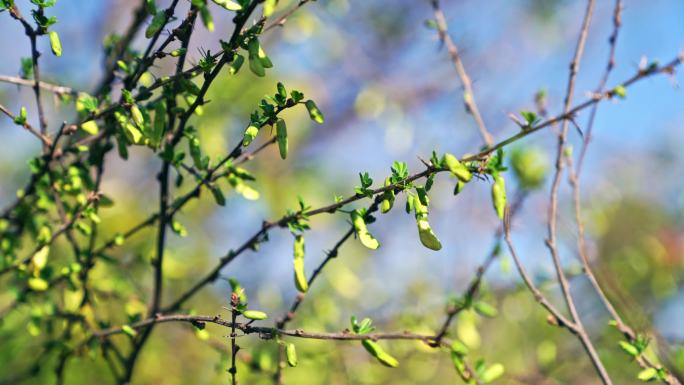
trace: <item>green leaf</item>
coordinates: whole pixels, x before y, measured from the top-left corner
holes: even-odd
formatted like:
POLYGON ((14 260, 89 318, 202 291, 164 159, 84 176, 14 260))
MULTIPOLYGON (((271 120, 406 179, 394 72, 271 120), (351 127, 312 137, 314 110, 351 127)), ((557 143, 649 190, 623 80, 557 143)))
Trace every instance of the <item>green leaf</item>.
POLYGON ((613 93, 619 97, 623 99, 626 98, 626 88, 623 86, 625 85, 618 85, 613 89, 613 93))
POLYGON ((225 206, 226 201, 224 196, 220 188, 214 185, 211 185, 210 188, 211 191, 217 204, 220 206, 225 206))
POLYGON ((228 68, 231 75, 234 75, 238 73, 244 62, 244 58, 242 55, 235 53, 233 59, 230 64, 228 68))
POLYGON ((480 379, 484 384, 492 382, 500 377, 504 374, 505 370, 504 366, 500 363, 496 363, 484 369, 484 372, 480 375, 480 379))
POLYGON ((242 313, 243 317, 253 320, 264 320, 268 318, 267 314, 263 312, 255 310, 247 310, 242 313))
POLYGON ((324 123, 324 117, 322 113, 313 100, 308 100, 304 103, 308 111, 310 118, 317 123, 320 124, 324 123))
POLYGON ((388 367, 397 367, 399 363, 396 359, 384 351, 380 345, 373 341, 369 340, 363 340, 362 344, 366 350, 382 364, 388 367))
POLYGON ((32 77, 33 75, 33 63, 32 58, 21 58, 21 73, 23 78, 28 79, 32 77))
POLYGON ((80 127, 82 130, 91 135, 95 135, 98 134, 99 130, 97 123, 93 120, 91 120, 81 124, 80 127))
POLYGON ((144 117, 139 107, 135 104, 133 104, 130 108, 131 117, 138 128, 143 129, 145 125, 145 122, 144 117))
POLYGON ((138 332, 133 328, 129 325, 123 325, 121 328, 123 332, 131 337, 133 337, 137 336, 138 332))
POLYGON ((238 11, 242 10, 242 6, 241 5, 230 0, 212 0, 214 3, 222 7, 227 10, 232 11, 238 11))
POLYGON ((460 356, 464 356, 468 354, 469 350, 467 346, 462 342, 456 339, 454 339, 450 347, 451 351, 456 354, 460 356))
POLYGON ((149 15, 154 15, 158 12, 157 11, 155 0, 146 0, 146 9, 149 15))
POLYGON ((36 272, 42 270, 46 266, 50 249, 50 247, 46 245, 41 248, 32 256, 31 260, 31 264, 33 268, 34 268, 36 272))
POLYGON ((650 367, 645 369, 644 369, 638 373, 637 378, 642 381, 647 382, 656 379, 658 375, 658 370, 654 368, 650 367))
MULTIPOLYGON (((390 189, 383 193, 383 199, 381 203, 381 213, 385 213, 389 212, 392 208, 395 200, 395 194, 393 189, 390 189)), ((385 179, 384 186, 388 187, 392 185, 390 177, 385 179)))
POLYGON ((496 212, 499 219, 503 219, 506 203, 506 197, 505 182, 502 176, 498 174, 494 176, 494 182, 491 191, 493 206, 496 212))
POLYGON ((297 359, 296 349, 294 344, 290 343, 288 343, 286 349, 286 356, 288 364, 291 367, 296 367, 298 362, 297 359))
POLYGON ((153 37, 158 33, 159 33, 166 23, 166 12, 159 12, 154 15, 152 20, 148 26, 145 32, 145 37, 149 39, 153 37))
POLYGON ((29 288, 34 291, 44 291, 48 289, 49 285, 49 283, 45 280, 41 278, 37 277, 31 277, 33 278, 29 278, 27 283, 29 288))
POLYGON ((22 106, 20 109, 20 111, 19 115, 15 116, 14 121, 14 123, 18 125, 23 126, 26 124, 27 120, 27 112, 26 108, 22 106))
POLYGON ((258 134, 259 130, 259 128, 253 125, 249 125, 251 126, 248 126, 244 133, 243 142, 243 146, 247 146, 255 139, 258 134))
POLYGON ((249 62, 250 70, 257 76, 261 77, 265 76, 265 71, 263 66, 261 62, 257 57, 250 54, 249 57, 249 62))
POLYGON ((524 119, 527 126, 527 127, 531 127, 535 125, 536 123, 540 121, 540 119, 536 114, 536 113, 529 111, 521 111, 520 114, 523 118, 524 119))
MULTIPOLYGON (((427 219, 428 212, 426 206, 421 202, 420 198, 417 199, 413 198, 413 204, 415 212, 415 216, 419 234, 419 238, 422 244, 429 249, 436 251, 441 250, 442 246, 441 243, 433 231, 427 219)), ((425 200, 427 200, 426 196, 425 200)))
POLYGON ((183 237, 187 236, 188 233, 186 229, 179 221, 175 220, 173 220, 171 224, 171 227, 174 232, 180 236, 183 237))
POLYGON ((637 347, 626 341, 619 341, 619 346, 627 353, 632 356, 638 356, 640 353, 637 347))
POLYGON ((278 119, 276 123, 276 140, 279 148, 279 152, 282 159, 286 159, 288 154, 288 144, 287 129, 285 121, 282 119, 278 119))
POLYGON ((357 236, 362 244, 369 249, 374 250, 378 248, 380 244, 368 231, 364 218, 363 214, 357 209, 351 212, 351 217, 352 223, 356 232, 357 236))
POLYGON ((214 24, 212 15, 207 6, 203 4, 203 5, 199 7, 200 16, 203 23, 209 32, 213 32, 215 28, 215 24, 214 24))
POLYGON ((474 308, 476 312, 485 317, 487 317, 491 318, 496 317, 498 313, 497 309, 493 306, 487 303, 483 302, 477 302, 474 304, 474 308))
POLYGON ((473 176, 466 166, 461 163, 455 156, 447 152, 444 157, 444 162, 451 173, 457 177, 460 181, 465 182, 469 182, 473 176))
POLYGON ((49 38, 51 46, 52 51, 55 56, 60 57, 62 54, 62 48, 60 40, 57 32, 52 30, 49 34, 49 38))

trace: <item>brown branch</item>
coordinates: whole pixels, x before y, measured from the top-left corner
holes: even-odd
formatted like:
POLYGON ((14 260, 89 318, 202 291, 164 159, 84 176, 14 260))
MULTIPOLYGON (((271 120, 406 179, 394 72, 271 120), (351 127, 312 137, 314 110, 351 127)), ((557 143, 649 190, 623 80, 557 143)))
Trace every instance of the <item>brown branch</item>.
POLYGON ((463 99, 466 107, 466 111, 471 114, 477 125, 480 135, 488 147, 491 147, 494 143, 492 135, 488 131, 477 106, 471 80, 466 71, 460 56, 458 48, 448 33, 448 29, 445 16, 439 5, 439 0, 432 0, 431 2, 434 12, 437 28, 438 36, 440 40, 446 47, 449 55, 453 63, 464 89, 463 99))
MULTIPOLYGON (((618 36, 621 24, 621 14, 623 6, 622 0, 616 0, 612 18, 613 22, 613 29, 609 39, 609 46, 610 46, 608 58, 605 70, 597 87, 595 93, 603 93, 609 77, 615 65, 615 55, 618 36)), ((581 174, 582 165, 583 165, 589 143, 592 139, 592 136, 595 118, 599 104, 595 104, 591 109, 589 115, 586 132, 585 133, 583 143, 577 163, 577 173, 581 174)))
MULTIPOLYGON (((44 135, 36 129, 27 121, 20 125, 30 133, 39 139, 43 144, 43 146, 47 146, 49 147, 52 143, 51 139, 46 135, 44 135)), ((10 119, 15 120, 16 116, 4 106, 0 104, 0 111, 9 117, 10 119)))
POLYGON ((286 22, 289 17, 293 14, 300 8, 307 3, 312 0, 300 0, 297 4, 281 15, 271 23, 265 26, 263 32, 268 31, 276 27, 282 27, 286 22))
POLYGON ((504 238, 507 244, 510 253, 518 271, 525 284, 537 302, 548 311, 553 318, 552 322, 557 324, 570 330, 571 332, 576 333, 576 327, 574 323, 566 318, 555 306, 548 301, 548 300, 536 286, 531 277, 520 260, 512 242, 510 228, 511 228, 510 219, 510 211, 507 207, 504 218, 504 238))
MULTIPOLYGON (((78 91, 72 88, 64 86, 54 84, 43 81, 39 81, 39 87, 47 91, 55 94, 60 96, 63 95, 70 95, 74 96, 78 95, 78 91)), ((0 82, 3 82, 18 85, 18 86, 33 87, 35 86, 35 81, 18 77, 4 75, 0 75, 0 82)))
MULTIPOLYGON (((607 385, 612 385, 612 381, 583 325, 570 290, 569 283, 563 269, 557 246, 557 223, 558 193, 561 175, 564 167, 563 157, 570 119, 562 121, 562 127, 558 139, 556 166, 550 194, 550 202, 548 222, 548 236, 546 243, 551 255, 556 273, 565 302, 575 326, 575 333, 583 346, 603 383, 607 385)), ((580 33, 573 58, 570 65, 570 71, 564 105, 565 114, 570 111, 576 80, 588 33, 594 6, 594 0, 588 0, 587 6, 580 33)))
MULTIPOLYGON (((361 335, 352 333, 348 330, 334 333, 305 331, 301 329, 280 329, 268 327, 264 327, 252 326, 248 323, 234 323, 219 316, 185 315, 180 314, 176 315, 160 315, 127 325, 134 329, 140 329, 148 326, 154 324, 174 322, 182 322, 197 325, 204 323, 210 323, 230 328, 234 327, 238 330, 245 334, 257 334, 263 339, 269 340, 278 335, 305 339, 326 340, 349 341, 374 340, 415 340, 422 341, 429 345, 434 340, 435 336, 431 335, 414 333, 406 331, 396 332, 361 334, 361 335)), ((97 338, 102 338, 117 334, 125 333, 121 327, 114 327, 112 328, 96 331, 92 333, 92 337, 97 338)), ((444 341, 442 346, 448 346, 448 342, 444 341)))
MULTIPOLYGON (((33 87, 39 116, 40 132, 42 136, 47 136, 47 122, 41 97, 40 76, 40 69, 38 61, 40 53, 37 49, 37 37, 45 32, 36 28, 35 30, 31 26, 23 17, 16 5, 14 4, 9 8, 9 12, 12 17, 21 23, 24 28, 25 34, 29 38, 31 46, 31 55, 33 70, 34 83, 33 87)), ((44 142, 43 145, 43 152, 47 153, 50 146, 44 142)), ((42 8, 39 8, 38 12, 42 13, 42 8)))

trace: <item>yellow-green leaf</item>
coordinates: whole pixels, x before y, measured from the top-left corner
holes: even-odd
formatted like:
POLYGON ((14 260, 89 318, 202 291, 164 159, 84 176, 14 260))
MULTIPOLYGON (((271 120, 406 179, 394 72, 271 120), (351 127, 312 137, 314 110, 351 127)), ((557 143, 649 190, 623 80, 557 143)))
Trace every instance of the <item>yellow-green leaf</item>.
POLYGON ((49 285, 49 283, 45 280, 41 278, 37 277, 32 277, 34 278, 29 278, 27 283, 29 288, 34 291, 44 291, 48 289, 49 285))
POLYGON ((499 219, 503 219, 506 202, 506 197, 505 182, 503 177, 499 175, 494 176, 494 181, 491 192, 493 205, 499 219))
POLYGON ((230 0, 212 0, 214 3, 222 7, 227 10, 232 11, 237 11, 242 10, 242 6, 241 5, 230 0))
POLYGON ((453 155, 449 153, 446 153, 444 159, 447 167, 453 175, 455 175, 460 181, 464 182, 468 182, 472 179, 472 174, 465 165, 464 165, 453 155))
POLYGON ((296 367, 298 362, 297 359, 296 349, 294 344, 290 343, 288 343, 286 349, 286 356, 288 364, 291 367, 296 367))
POLYGON ((253 320, 264 320, 268 318, 268 315, 264 312, 259 311, 255 310, 247 310, 242 313, 243 317, 253 320))
POLYGON ((320 124, 324 123, 324 117, 322 113, 313 100, 308 100, 304 103, 312 120, 320 124))
POLYGON ((60 57, 62 54, 62 48, 60 40, 57 32, 52 30, 49 34, 49 38, 51 46, 52 51, 55 56, 60 57))
POLYGON ((282 119, 278 119, 276 123, 276 140, 279 148, 279 152, 282 159, 286 159, 288 154, 288 144, 287 129, 285 121, 282 119))
POLYGON ((98 134, 99 130, 97 123, 93 120, 91 120, 81 124, 80 128, 84 131, 89 134, 94 135, 98 134))

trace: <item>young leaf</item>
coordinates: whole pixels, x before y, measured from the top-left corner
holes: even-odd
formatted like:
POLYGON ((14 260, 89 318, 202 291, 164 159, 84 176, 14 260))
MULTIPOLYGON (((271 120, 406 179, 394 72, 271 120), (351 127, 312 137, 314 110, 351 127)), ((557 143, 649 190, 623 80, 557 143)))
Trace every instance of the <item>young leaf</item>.
POLYGON ((461 163, 455 156, 447 152, 444 157, 444 161, 447 167, 453 175, 455 175, 460 181, 465 182, 469 182, 473 176, 466 166, 461 163))
POLYGON ((481 381, 486 384, 492 382, 500 377, 504 374, 505 370, 504 366, 499 363, 495 363, 484 370, 480 376, 481 381))
POLYGON ((136 330, 129 325, 123 325, 121 328, 124 333, 131 337, 135 337, 138 333, 136 330))
POLYGON ((381 363, 386 366, 394 368, 398 366, 398 361, 393 357, 384 351, 380 345, 373 341, 369 340, 363 340, 362 344, 367 351, 381 363))
POLYGON ((241 5, 230 0, 212 0, 214 3, 222 7, 227 10, 232 11, 238 11, 242 10, 242 6, 241 5))
POLYGON ((239 54, 235 53, 233 59, 230 64, 228 68, 231 75, 234 75, 238 73, 244 62, 244 56, 243 56, 239 54))
MULTIPOLYGON (((386 213, 390 211, 393 206, 395 199, 395 194, 392 188, 383 194, 383 199, 381 203, 381 213, 386 213)), ((385 179, 384 187, 387 187, 392 185, 390 178, 389 177, 385 179)))
POLYGON ((301 235, 296 235, 293 247, 294 262, 293 260, 294 267, 294 271, 295 285, 298 291, 303 293, 307 292, 308 288, 308 282, 306 278, 304 267, 305 246, 304 237, 301 235))
POLYGON ((166 23, 166 12, 159 12, 154 15, 152 20, 148 26, 145 32, 145 37, 149 39, 155 36, 163 27, 166 23))
POLYGON ((637 378, 642 381, 647 382, 652 380, 656 378, 658 374, 658 370, 652 367, 648 368, 644 369, 638 373, 637 378))
POLYGON ((28 279, 28 286, 31 290, 36 291, 44 291, 48 289, 49 285, 49 283, 45 280, 41 278, 37 277, 33 277, 28 279))
POLYGON ((144 122, 144 117, 139 107, 135 104, 133 104, 130 109, 131 116, 134 122, 138 128, 142 129, 144 126, 145 120, 144 122))
POLYGON ((310 118, 317 123, 320 124, 324 123, 324 117, 322 113, 317 106, 313 100, 308 100, 304 103, 308 111, 310 118))
POLYGON ((434 233, 427 219, 428 210, 419 199, 414 198, 413 203, 415 211, 415 216, 419 234, 419 239, 424 246, 432 250, 437 251, 441 249, 442 247, 441 243, 434 233))
POLYGON ((288 152, 288 141, 286 124, 283 119, 278 119, 276 123, 276 139, 279 149, 280 155, 282 159, 286 159, 288 152))
POLYGON ((255 139, 258 134, 259 130, 259 128, 253 125, 249 125, 251 126, 248 126, 244 133, 243 142, 243 146, 247 146, 255 139))
POLYGON ((243 317, 253 320, 264 320, 268 318, 267 314, 263 312, 254 310, 247 310, 242 313, 243 317))
POLYGON ((213 32, 215 28, 212 15, 210 11, 206 5, 202 5, 199 9, 201 19, 203 23, 209 32, 213 32))
POLYGON ((474 304, 474 308, 476 312, 485 317, 493 318, 494 316, 495 318, 498 313, 498 312, 496 308, 489 304, 484 302, 477 302, 474 304))
POLYGON ((277 0, 266 0, 264 1, 263 10, 263 16, 266 17, 270 17, 273 13, 277 4, 277 0))
POLYGON ((224 196, 221 190, 218 186, 214 185, 210 185, 210 189, 215 200, 217 204, 221 206, 225 206, 226 201, 224 196))
POLYGON ((57 32, 52 30, 49 34, 49 38, 51 46, 52 51, 55 56, 60 57, 62 54, 62 48, 60 40, 57 32))
POLYGON ((296 367, 298 362, 297 359, 296 349, 294 344, 290 343, 288 343, 286 349, 286 356, 288 364, 291 367, 296 367))
POLYGON ((81 124, 80 128, 87 133, 91 135, 96 135, 99 131, 98 125, 97 124, 94 120, 90 120, 81 124))
POLYGON ((637 347, 626 341, 620 341, 619 344, 622 349, 627 353, 630 355, 634 356, 638 356, 640 353, 637 347))
POLYGON ((499 219, 503 219, 506 202, 506 197, 505 182, 502 176, 498 174, 494 176, 494 182, 491 191, 493 206, 496 212, 499 219))
POLYGON ((372 250, 377 249, 380 245, 378 241, 368 232, 366 224, 363 215, 358 209, 351 212, 351 217, 352 223, 354 227, 358 237, 361 243, 368 248, 372 250))

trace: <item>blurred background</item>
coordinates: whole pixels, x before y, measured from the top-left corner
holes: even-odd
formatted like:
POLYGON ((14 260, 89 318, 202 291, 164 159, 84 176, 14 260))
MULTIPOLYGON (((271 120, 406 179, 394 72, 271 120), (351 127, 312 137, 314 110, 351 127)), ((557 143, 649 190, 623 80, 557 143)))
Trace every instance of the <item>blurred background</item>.
MULTIPOLYGON (((265 34, 261 40, 275 67, 260 79, 245 69, 236 77, 223 73, 212 88, 202 116, 194 118, 205 150, 213 157, 225 154, 239 141, 250 114, 264 94, 274 94, 277 80, 315 100, 327 118, 324 125, 314 125, 302 108, 287 113, 291 154, 284 162, 272 147, 244 166, 256 176, 260 200, 250 201, 231 191, 225 207, 216 206, 209 193, 187 206, 176 218, 189 230, 186 238, 171 234, 164 268, 168 275, 164 299, 174 298, 212 268, 220 257, 258 231, 263 220, 272 220, 297 207, 297 195, 315 208, 332 202, 335 195, 349 196, 358 182, 358 173, 367 171, 379 186, 395 160, 407 162, 411 173, 423 170, 418 156, 427 159, 433 150, 460 155, 477 152, 482 144, 473 120, 463 109, 461 84, 436 32, 423 24, 434 16, 428 0, 319 0, 302 7, 284 25, 265 34)), ((593 138, 582 177, 584 212, 592 260, 599 280, 627 323, 653 337, 652 345, 673 369, 684 371, 684 191, 683 187, 684 96, 674 75, 649 78, 628 89, 626 99, 600 103, 593 138)), ((371 253, 356 241, 348 241, 311 289, 291 327, 319 331, 339 331, 349 326, 349 316, 371 317, 380 331, 409 330, 431 334, 441 324, 447 299, 461 294, 494 244, 498 222, 490 203, 488 182, 476 181, 457 197, 452 196, 454 181, 440 174, 432 191, 430 221, 444 248, 437 253, 420 246, 413 216, 403 213, 404 196, 397 198, 397 208, 369 226, 383 247, 371 253)), ((442 1, 451 34, 474 83, 475 97, 486 124, 498 142, 520 130, 506 115, 535 108, 534 93, 545 90, 550 116, 561 112, 568 71, 586 2, 561 0, 442 1)), ((521 282, 506 251, 487 272, 482 297, 498 309, 498 317, 484 318, 470 311, 461 313, 449 331, 472 349, 472 357, 505 364, 506 374, 498 383, 579 384, 599 382, 575 337, 552 326, 521 282)), ((290 384, 451 384, 460 382, 448 355, 414 342, 382 342, 402 364, 393 371, 377 364, 356 342, 297 341, 300 366, 286 369, 283 378, 290 384)), ((103 75, 103 39, 126 28, 139 1, 61 0, 48 14, 57 16, 64 54, 60 59, 49 54, 48 39, 40 39, 42 78, 91 93, 103 75)), ((156 328, 139 361, 134 384, 227 383, 227 330, 210 326, 198 337, 190 325, 166 324, 156 328)), ((225 314, 230 288, 226 278, 238 278, 254 306, 278 318, 297 296, 292 280, 292 236, 277 228, 257 252, 247 252, 221 271, 223 278, 194 297, 189 306, 199 314, 225 314)), ((612 87, 636 73, 642 56, 665 63, 682 53, 684 46, 684 2, 676 0, 625 1, 614 69, 608 84, 612 87)), ((137 147, 126 162, 111 154, 102 189, 116 204, 100 211, 102 241, 149 216, 157 206, 159 158, 147 148, 137 147)), ((617 345, 620 337, 581 272, 575 246, 576 233, 568 184, 562 183, 560 232, 563 258, 568 271, 577 273, 571 284, 586 325, 616 383, 636 383, 638 368, 617 345)), ((100 297, 97 310, 117 324, 126 323, 123 308, 149 299, 155 229, 146 230, 110 253, 115 265, 97 264, 92 279, 103 294, 117 289, 125 298, 100 297)), ((544 291, 557 300, 558 287, 544 241, 549 184, 529 194, 514 226, 514 237, 524 262, 544 291)), ((11 312, 0 324, 0 383, 11 383, 12 374, 29 366, 49 332, 45 329, 26 333, 26 325, 40 298, 11 312)), ((40 150, 38 141, 3 116, 0 125, 0 201, 5 208, 30 175, 26 162, 40 150)), ((575 91, 577 104, 596 88, 606 65, 614 1, 598 1, 575 91)), ((238 374, 243 384, 267 384, 276 365, 276 344, 242 337, 238 374)), ((314 216, 307 237, 306 271, 311 272, 348 228, 346 214, 314 216)), ((21 58, 31 54, 20 24, 0 13, 0 75, 19 75, 21 58)), ((210 33, 198 22, 189 50, 189 63, 196 64, 203 50, 217 52, 232 31, 231 15, 210 3, 217 29, 210 33)), ((83 357, 69 361, 66 384, 109 383, 110 374, 101 358, 83 357)), ((0 103, 14 112, 27 105, 30 122, 38 124, 32 90, 0 82, 0 103)), ((545 129, 512 146, 538 148, 552 162, 556 138, 553 129, 545 129)), ((71 106, 48 102, 50 133, 75 116, 71 106)), ((53 371, 49 359, 36 377, 19 383, 53 383, 53 371)), ((171 72, 176 60, 159 60, 151 72, 160 76, 171 72)), ((17 288, 2 282, 0 304, 10 303, 17 288)), ((577 151, 583 139, 572 129, 569 136, 577 151)), ((277 11, 288 9, 295 1, 281 0, 277 11)), ((577 123, 584 128, 588 113, 578 115, 577 123)), ((517 185, 509 178, 508 193, 513 197, 517 185)), ((29 1, 16 1, 28 15, 29 1)), ((135 47, 145 47, 144 36, 138 36, 135 47)), ((182 0, 179 15, 190 6, 182 0)))

